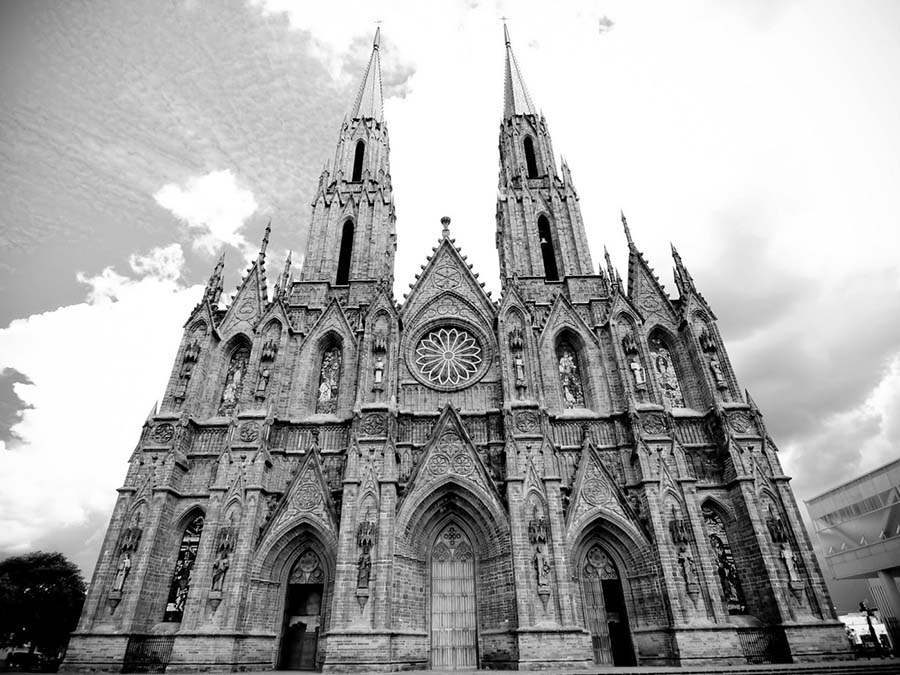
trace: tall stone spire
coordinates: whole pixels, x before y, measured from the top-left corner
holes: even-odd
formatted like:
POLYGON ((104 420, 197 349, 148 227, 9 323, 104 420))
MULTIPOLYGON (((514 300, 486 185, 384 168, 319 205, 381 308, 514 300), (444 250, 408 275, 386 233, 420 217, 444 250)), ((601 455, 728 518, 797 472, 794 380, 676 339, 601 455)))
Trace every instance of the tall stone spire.
POLYGON ((568 166, 559 172, 546 122, 536 109, 528 93, 512 49, 508 29, 504 24, 505 56, 504 113, 500 129, 500 167, 497 212, 497 244, 502 284, 513 277, 556 282, 570 276, 593 275, 593 268, 576 192, 568 166))
POLYGON ((395 217, 389 163, 389 138, 383 114, 383 97, 380 58, 380 27, 375 34, 371 55, 349 115, 342 124, 333 162, 322 171, 313 205, 313 210, 303 263, 299 277, 300 282, 326 282, 333 285, 370 284, 374 290, 382 281, 392 286, 395 248, 395 217))
POLYGON ((504 117, 508 118, 517 115, 539 115, 531 100, 512 49, 508 28, 504 22, 504 36, 506 48, 505 76, 504 85, 504 117))
POLYGON ((373 119, 379 122, 383 121, 383 100, 382 81, 380 61, 380 26, 376 31, 373 43, 372 53, 350 115, 351 119, 373 119))

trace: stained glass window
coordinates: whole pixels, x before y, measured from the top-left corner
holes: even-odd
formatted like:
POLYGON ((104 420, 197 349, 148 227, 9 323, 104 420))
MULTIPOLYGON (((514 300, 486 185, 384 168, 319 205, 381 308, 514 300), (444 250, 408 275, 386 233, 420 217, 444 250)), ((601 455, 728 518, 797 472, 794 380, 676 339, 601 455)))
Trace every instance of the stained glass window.
POLYGON ((746 614, 746 606, 734 559, 724 524, 718 514, 710 508, 702 508, 705 525, 715 559, 720 586, 720 591, 729 614, 746 614))
POLYGON ((185 604, 189 590, 191 573, 197 554, 201 535, 204 523, 204 516, 199 515, 189 523, 183 535, 173 575, 166 607, 163 619, 164 622, 180 622, 183 616, 185 604))
POLYGON ((649 343, 651 354, 651 359, 658 382, 662 390, 665 401, 672 407, 686 407, 675 367, 673 357, 666 343, 658 334, 650 338, 649 343))
POLYGON ((585 403, 581 376, 576 352, 568 342, 561 342, 557 349, 558 368, 562 393, 565 406, 569 408, 584 407, 585 403))
POLYGON ((335 346, 326 350, 323 355, 317 394, 316 413, 336 413, 338 395, 342 355, 339 347, 335 346))
POLYGON ((230 360, 218 413, 220 415, 231 415, 239 402, 242 384, 246 375, 250 354, 250 348, 242 345, 233 352, 230 360))

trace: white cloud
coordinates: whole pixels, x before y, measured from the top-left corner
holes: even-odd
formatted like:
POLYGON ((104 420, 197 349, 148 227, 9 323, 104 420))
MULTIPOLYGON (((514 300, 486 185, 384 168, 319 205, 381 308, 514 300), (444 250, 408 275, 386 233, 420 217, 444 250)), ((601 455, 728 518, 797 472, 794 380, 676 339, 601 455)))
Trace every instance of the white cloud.
POLYGON ((223 170, 188 178, 183 187, 174 183, 166 184, 155 193, 154 197, 158 204, 171 212, 200 236, 193 242, 193 247, 213 254, 223 243, 239 248, 246 253, 249 249, 249 244, 240 232, 245 222, 257 209, 258 205, 251 191, 239 185, 237 179, 231 170, 223 170))
POLYGON ((180 326, 202 292, 200 287, 184 288, 177 283, 183 258, 176 244, 131 257, 131 267, 141 278, 128 278, 108 268, 95 277, 79 276, 89 286, 88 301, 12 322, 9 327, 0 331, 0 370, 8 366, 28 375, 32 384, 16 384, 16 392, 28 406, 13 430, 23 441, 10 448, 0 448, 0 474, 5 482, 0 493, 0 551, 24 551, 49 534, 83 523, 110 509, 144 418, 153 403, 162 394, 177 346, 180 326))

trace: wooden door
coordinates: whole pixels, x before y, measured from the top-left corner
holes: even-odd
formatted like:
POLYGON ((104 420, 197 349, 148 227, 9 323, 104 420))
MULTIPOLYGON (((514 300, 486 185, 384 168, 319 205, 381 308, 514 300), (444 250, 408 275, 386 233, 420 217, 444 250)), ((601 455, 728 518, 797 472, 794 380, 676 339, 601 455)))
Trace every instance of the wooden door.
POLYGON ((475 591, 474 574, 474 556, 471 544, 459 528, 451 524, 438 536, 432 551, 431 574, 431 667, 435 669, 472 669, 477 668, 475 591))
POLYGON ((612 561, 600 546, 595 545, 588 552, 583 566, 582 587, 586 625, 591 635, 595 664, 612 664, 617 666, 634 665, 634 655, 630 637, 621 582, 618 571, 612 561))
POLYGON ((288 588, 288 594, 285 618, 285 625, 282 648, 281 670, 316 670, 316 657, 320 627, 321 605, 323 586, 319 584, 291 584, 288 588))

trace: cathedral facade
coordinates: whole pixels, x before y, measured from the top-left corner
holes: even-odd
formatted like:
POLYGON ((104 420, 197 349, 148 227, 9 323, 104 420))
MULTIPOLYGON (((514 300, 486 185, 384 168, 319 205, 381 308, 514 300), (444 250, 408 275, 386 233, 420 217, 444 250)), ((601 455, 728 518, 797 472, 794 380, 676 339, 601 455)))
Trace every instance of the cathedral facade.
POLYGON ((402 304, 393 299, 395 218, 377 38, 351 113, 342 125, 334 159, 318 180, 303 266, 294 276, 289 258, 271 290, 266 268, 267 230, 259 253, 227 307, 220 307, 224 261, 220 260, 186 326, 164 397, 146 420, 113 512, 81 618, 63 667, 72 670, 372 670, 482 668, 538 669, 608 665, 724 664, 831 659, 847 654, 847 644, 763 416, 738 383, 711 309, 673 248, 678 299, 667 295, 625 227, 629 248, 627 287, 609 261, 595 268, 568 165, 557 166, 546 121, 531 102, 506 34, 505 98, 499 138, 500 170, 496 218, 502 297, 492 301, 450 233, 450 218, 402 304))

